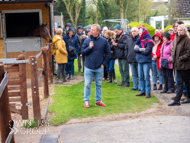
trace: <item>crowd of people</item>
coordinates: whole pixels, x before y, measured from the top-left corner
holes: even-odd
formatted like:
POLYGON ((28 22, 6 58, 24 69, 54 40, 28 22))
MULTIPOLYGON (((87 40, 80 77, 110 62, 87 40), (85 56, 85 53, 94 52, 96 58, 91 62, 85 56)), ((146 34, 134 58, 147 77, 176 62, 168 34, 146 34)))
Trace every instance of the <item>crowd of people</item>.
POLYGON ((84 72, 85 87, 84 88, 84 107, 89 108, 90 89, 93 76, 95 81, 96 89, 95 100, 96 98, 96 105, 102 106, 106 106, 101 100, 101 86, 103 78, 109 83, 117 83, 114 66, 115 64, 115 60, 118 59, 119 69, 121 76, 121 83, 117 84, 118 86, 125 87, 130 87, 130 70, 132 75, 133 88, 130 90, 139 91, 139 93, 135 96, 144 96, 147 98, 151 98, 151 89, 150 70, 152 73, 153 90, 160 90, 160 93, 176 93, 176 96, 171 98, 174 101, 167 105, 172 106, 188 103, 190 103, 190 39, 189 34, 190 28, 185 25, 182 21, 178 21, 166 33, 164 30, 155 29, 155 33, 152 37, 144 25, 137 27, 133 27, 131 30, 131 34, 126 33, 118 23, 112 30, 106 27, 102 28, 97 24, 92 25, 90 29, 85 29, 81 26, 78 26, 76 30, 72 27, 70 23, 67 23, 64 30, 60 28, 56 29, 56 34, 53 39, 52 53, 55 57, 56 63, 58 64, 57 77, 57 83, 68 82, 74 78, 74 60, 78 58, 78 68, 79 72, 84 72), (62 73, 63 80, 61 80, 60 75, 62 73), (160 86, 157 88, 157 83, 160 86))

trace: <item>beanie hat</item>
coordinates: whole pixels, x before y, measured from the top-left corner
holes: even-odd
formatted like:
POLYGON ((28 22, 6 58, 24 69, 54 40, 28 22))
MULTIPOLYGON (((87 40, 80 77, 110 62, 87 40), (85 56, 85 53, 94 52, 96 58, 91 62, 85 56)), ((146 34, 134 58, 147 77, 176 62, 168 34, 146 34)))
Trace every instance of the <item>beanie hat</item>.
POLYGON ((169 28, 168 31, 173 31, 173 28, 169 28))
POLYGON ((170 39, 170 34, 166 32, 163 32, 165 33, 161 36, 168 38, 170 41, 171 37, 170 39))
POLYGON ((122 30, 121 26, 118 24, 117 23, 114 27, 114 29, 117 29, 122 30))
POLYGON ((69 26, 70 27, 71 27, 71 23, 66 23, 65 27, 69 26))
POLYGON ((138 29, 145 28, 145 27, 146 26, 142 25, 138 27, 138 29))

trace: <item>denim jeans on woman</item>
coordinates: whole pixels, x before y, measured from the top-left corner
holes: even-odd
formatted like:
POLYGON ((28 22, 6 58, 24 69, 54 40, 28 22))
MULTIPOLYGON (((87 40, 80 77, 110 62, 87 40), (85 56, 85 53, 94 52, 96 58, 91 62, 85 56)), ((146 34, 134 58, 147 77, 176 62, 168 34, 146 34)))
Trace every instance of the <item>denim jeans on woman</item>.
POLYGON ((132 64, 130 64, 130 65, 132 76, 134 87, 132 88, 137 89, 138 89, 138 64, 136 63, 132 64))
POLYGON ((104 69, 102 68, 95 69, 95 70, 87 68, 86 66, 85 68, 84 76, 85 80, 84 93, 84 101, 88 101, 89 102, 90 95, 91 89, 91 84, 93 76, 95 77, 95 88, 96 92, 95 93, 95 97, 96 103, 100 101, 101 101, 101 86, 102 88, 101 84, 102 86, 103 73, 104 69))
POLYGON ((110 59, 108 63, 106 65, 107 73, 111 73, 115 72, 114 66, 115 62, 115 60, 114 59, 110 59))
POLYGON ((138 63, 138 67, 139 81, 139 88, 141 92, 142 93, 151 94, 151 86, 150 77, 150 73, 151 63, 138 63), (145 91, 146 88, 146 93, 145 91))
POLYGON ((156 84, 157 82, 157 74, 159 78, 159 84, 163 84, 163 73, 162 69, 157 69, 157 64, 156 60, 152 60, 152 67, 151 65, 152 73, 152 78, 153 84, 156 84))
POLYGON ((74 60, 68 60, 68 63, 66 65, 66 73, 69 74, 74 75, 74 60))

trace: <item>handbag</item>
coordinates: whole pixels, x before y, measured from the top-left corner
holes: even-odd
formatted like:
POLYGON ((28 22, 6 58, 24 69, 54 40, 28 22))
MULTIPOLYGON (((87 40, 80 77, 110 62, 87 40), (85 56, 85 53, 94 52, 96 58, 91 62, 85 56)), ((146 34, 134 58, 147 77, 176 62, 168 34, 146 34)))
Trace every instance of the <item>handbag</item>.
POLYGON ((68 52, 71 57, 75 56, 76 54, 76 49, 70 45, 70 43, 68 39, 66 40, 68 40, 69 50, 68 52))
POLYGON ((76 49, 69 45, 69 53, 71 57, 76 55, 76 49))
POLYGON ((161 68, 163 68, 167 69, 168 67, 168 62, 169 56, 168 59, 163 59, 163 55, 164 45, 162 51, 161 64, 161 68))

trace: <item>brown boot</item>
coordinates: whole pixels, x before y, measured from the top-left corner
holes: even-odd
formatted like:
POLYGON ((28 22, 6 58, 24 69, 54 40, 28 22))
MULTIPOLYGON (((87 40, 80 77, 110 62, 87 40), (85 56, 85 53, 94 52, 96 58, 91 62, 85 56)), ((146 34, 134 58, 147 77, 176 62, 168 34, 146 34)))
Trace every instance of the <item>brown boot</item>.
POLYGON ((140 93, 135 96, 145 96, 145 93, 140 93))
POLYGON ((123 83, 119 84, 116 86, 123 86, 125 84, 123 83))
POLYGON ((186 95, 187 94, 183 93, 181 99, 181 101, 184 101, 186 99, 186 95))
POLYGON ((151 96, 151 94, 146 94, 146 97, 144 98, 150 98, 151 96))
POLYGON ((130 86, 125 84, 121 87, 128 87, 130 86))

